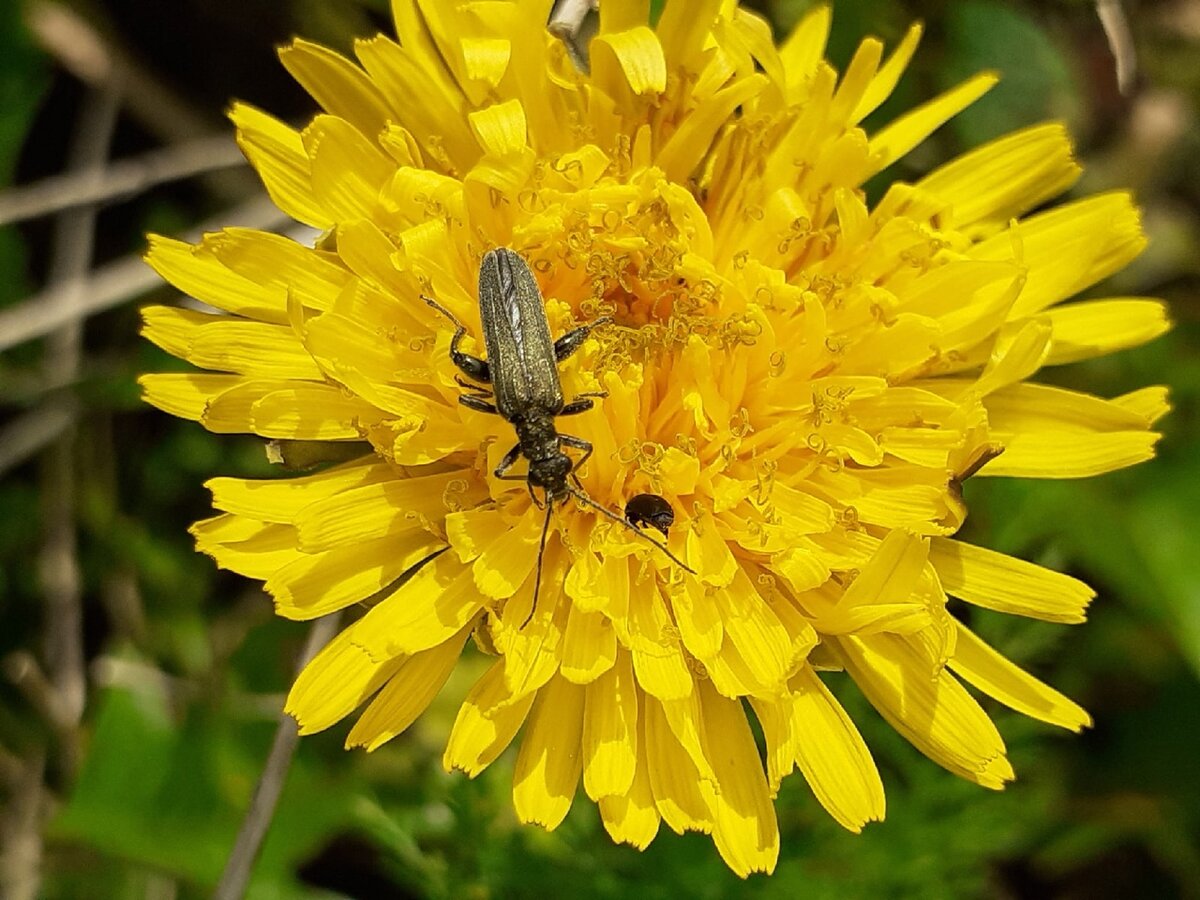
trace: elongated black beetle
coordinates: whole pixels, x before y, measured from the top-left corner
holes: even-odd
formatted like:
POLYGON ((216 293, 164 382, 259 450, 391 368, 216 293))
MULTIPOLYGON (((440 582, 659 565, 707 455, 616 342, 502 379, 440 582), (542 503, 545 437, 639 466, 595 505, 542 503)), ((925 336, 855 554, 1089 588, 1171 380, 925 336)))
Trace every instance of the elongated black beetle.
POLYGON ((626 504, 625 509, 626 520, 632 525, 637 526, 644 524, 648 525, 660 531, 665 539, 669 536, 669 527, 674 523, 674 509, 666 499, 659 495, 647 493, 640 493, 631 498, 626 504))
POLYGON ((527 623, 538 603, 544 551, 553 504, 572 496, 662 550, 676 565, 693 572, 664 545, 586 495, 576 473, 594 450, 588 441, 556 431, 555 416, 578 414, 593 408, 594 398, 606 396, 603 392, 583 394, 566 403, 556 365, 576 352, 594 327, 611 321, 606 317, 576 328, 552 342, 541 293, 524 258, 511 249, 498 248, 485 253, 479 271, 479 300, 486 361, 458 349, 467 329, 454 314, 430 297, 422 298, 456 327, 450 345, 450 359, 474 383, 455 379, 472 393, 460 395, 459 402, 472 409, 499 415, 514 426, 518 443, 507 452, 492 474, 500 480, 525 480, 535 506, 546 509, 538 553, 534 600, 527 623), (526 475, 508 473, 521 455, 529 461, 526 475), (563 446, 580 450, 583 455, 575 462, 565 453, 563 446), (534 488, 544 491, 544 501, 539 501, 534 488))

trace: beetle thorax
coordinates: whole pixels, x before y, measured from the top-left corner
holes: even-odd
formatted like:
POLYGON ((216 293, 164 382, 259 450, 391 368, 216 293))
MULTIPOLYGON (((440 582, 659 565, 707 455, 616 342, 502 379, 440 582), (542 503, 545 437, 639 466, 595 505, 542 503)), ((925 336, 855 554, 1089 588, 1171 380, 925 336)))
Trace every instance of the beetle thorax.
POLYGON ((521 449, 521 453, 531 462, 542 460, 561 455, 559 436, 552 418, 545 416, 536 416, 513 423, 521 449))

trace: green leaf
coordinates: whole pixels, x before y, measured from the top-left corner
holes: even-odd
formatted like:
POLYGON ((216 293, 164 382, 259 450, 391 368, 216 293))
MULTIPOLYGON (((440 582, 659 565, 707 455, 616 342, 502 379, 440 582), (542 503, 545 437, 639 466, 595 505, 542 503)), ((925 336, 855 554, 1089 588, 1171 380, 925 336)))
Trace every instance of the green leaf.
MULTIPOLYGON (((267 755, 276 719, 246 722, 225 710, 195 704, 177 724, 169 710, 163 684, 146 680, 133 689, 110 688, 101 695, 88 756, 67 805, 50 826, 49 834, 57 841, 83 845, 103 855, 154 868, 201 887, 211 888, 220 876, 267 755)), ((303 744, 290 770, 278 808, 255 869, 250 896, 298 896, 295 869, 327 839, 350 822, 356 787, 321 774, 308 760, 303 744)))
POLYGON ((970 0, 950 5, 946 25, 945 61, 939 72, 943 88, 948 88, 983 70, 997 70, 1003 80, 983 98, 953 120, 952 127, 963 146, 973 146, 1028 125, 1047 119, 1062 119, 1077 125, 1083 105, 1068 62, 1041 24, 1014 4, 992 0, 970 0))

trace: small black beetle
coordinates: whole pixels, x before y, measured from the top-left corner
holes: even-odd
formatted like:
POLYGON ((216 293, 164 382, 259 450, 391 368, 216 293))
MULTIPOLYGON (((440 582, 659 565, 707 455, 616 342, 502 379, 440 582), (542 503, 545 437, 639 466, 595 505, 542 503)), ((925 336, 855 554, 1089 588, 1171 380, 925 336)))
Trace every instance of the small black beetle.
POLYGON ((450 359, 470 380, 455 379, 472 393, 460 395, 459 402, 474 410, 499 415, 514 426, 518 443, 507 452, 492 474, 500 480, 525 480, 535 506, 546 509, 538 553, 534 600, 527 623, 537 605, 545 546, 553 505, 572 496, 656 546, 684 570, 695 573, 663 544, 590 498, 583 490, 576 473, 591 454, 594 447, 583 439, 557 432, 554 417, 581 413, 593 408, 594 398, 607 396, 603 391, 580 395, 566 403, 556 365, 578 350, 594 327, 611 321, 607 316, 576 328, 552 341, 539 287, 524 259, 512 249, 496 248, 484 254, 479 272, 480 317, 487 360, 472 356, 458 349, 467 329, 456 316, 432 298, 422 298, 456 327, 450 345, 450 359), (521 455, 529 461, 526 475, 508 473, 521 455), (564 452, 563 446, 583 451, 577 463, 564 452), (544 501, 539 501, 534 488, 544 491, 544 501))
POLYGON ((648 525, 660 531, 665 539, 669 536, 669 528, 674 522, 674 510, 670 503, 664 498, 656 494, 640 493, 629 499, 625 507, 626 520, 633 526, 648 525))

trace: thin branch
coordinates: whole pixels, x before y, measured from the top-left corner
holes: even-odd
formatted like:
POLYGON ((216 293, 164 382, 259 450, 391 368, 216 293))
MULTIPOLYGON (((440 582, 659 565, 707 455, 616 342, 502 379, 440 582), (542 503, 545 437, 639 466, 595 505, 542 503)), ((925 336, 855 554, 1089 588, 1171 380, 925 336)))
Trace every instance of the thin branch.
POLYGON ((1117 82, 1120 93, 1127 96, 1132 90, 1137 72, 1137 59, 1135 46, 1126 16, 1119 0, 1096 0, 1096 9, 1114 58, 1117 82))
POLYGON ((225 135, 201 139, 149 152, 141 156, 111 164, 102 173, 68 173, 51 177, 30 185, 12 188, 0 195, 0 226, 57 212, 69 208, 91 203, 109 203, 133 196, 159 185, 222 169, 245 165, 245 160, 233 139, 225 135))
MULTIPOLYGON (((33 0, 25 6, 25 21, 30 31, 42 47, 79 80, 99 91, 115 83, 123 86, 127 112, 150 132, 169 144, 190 142, 198 135, 211 133, 219 123, 219 116, 196 107, 175 91, 124 47, 114 33, 105 32, 63 3, 52 0, 33 0)), ((248 172, 234 170, 206 172, 204 182, 207 189, 221 199, 232 202, 243 196, 253 181, 248 172)))
MULTIPOLYGON (((75 428, 68 426, 45 453, 41 484, 43 542, 37 565, 45 598, 44 652, 48 677, 53 687, 60 715, 58 741, 62 768, 68 777, 73 773, 78 757, 77 725, 81 722, 86 698, 86 677, 83 638, 82 582, 77 553, 76 514, 75 428)), ((50 286, 75 286, 64 295, 64 304, 74 307, 82 300, 78 289, 91 265, 97 209, 93 204, 59 213, 55 220, 48 279, 50 286)), ((69 169, 99 179, 108 152, 120 109, 120 88, 114 83, 101 92, 91 92, 86 96, 69 155, 69 169)), ((52 334, 46 348, 44 367, 47 384, 63 386, 76 381, 82 358, 82 318, 77 317, 52 334)))
POLYGON ((75 420, 75 409, 73 405, 56 403, 45 405, 22 414, 0 431, 0 476, 27 460, 59 437, 75 420))
MULTIPOLYGON (((244 896, 260 847, 270 825, 299 737, 298 724, 289 714, 281 713, 269 755, 222 876, 212 900, 239 900, 244 896)), ((314 621, 297 667, 298 673, 336 633, 341 615, 336 613, 314 621)))
MULTIPOLYGON (((117 307, 162 285, 162 279, 144 263, 140 255, 131 255, 101 267, 72 283, 50 287, 18 305, 0 312, 0 351, 43 336, 71 322, 117 307)), ((196 241, 206 231, 235 226, 275 231, 294 223, 263 196, 218 216, 183 236, 185 240, 196 241)))
POLYGON ((26 23, 37 42, 76 78, 97 90, 118 81, 125 86, 129 111, 156 135, 170 142, 188 140, 195 135, 211 132, 214 121, 197 112, 165 87, 162 82, 133 61, 89 22, 65 4, 48 0, 36 0, 26 7, 26 23))
POLYGON ((21 693, 40 718, 56 733, 62 732, 69 724, 71 713, 63 705, 60 697, 34 655, 27 650, 16 650, 4 658, 0 664, 5 676, 21 693))
POLYGON ((35 900, 39 895, 42 855, 41 827, 46 813, 46 802, 44 786, 45 756, 40 749, 26 755, 16 783, 12 785, 7 803, 0 820, 0 895, 9 900, 35 900))

